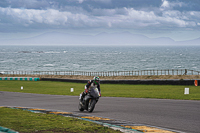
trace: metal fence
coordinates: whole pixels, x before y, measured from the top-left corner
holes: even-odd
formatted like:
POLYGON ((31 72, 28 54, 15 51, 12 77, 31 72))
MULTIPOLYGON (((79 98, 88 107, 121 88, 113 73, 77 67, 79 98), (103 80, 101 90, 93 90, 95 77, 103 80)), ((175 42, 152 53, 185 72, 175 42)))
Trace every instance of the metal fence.
POLYGON ((76 71, 6 71, 0 72, 0 74, 11 75, 74 75, 91 76, 135 76, 152 75, 186 75, 199 75, 200 73, 200 71, 197 71, 185 69, 167 69, 165 70, 147 70, 129 71, 116 71, 98 72, 94 72, 76 71))

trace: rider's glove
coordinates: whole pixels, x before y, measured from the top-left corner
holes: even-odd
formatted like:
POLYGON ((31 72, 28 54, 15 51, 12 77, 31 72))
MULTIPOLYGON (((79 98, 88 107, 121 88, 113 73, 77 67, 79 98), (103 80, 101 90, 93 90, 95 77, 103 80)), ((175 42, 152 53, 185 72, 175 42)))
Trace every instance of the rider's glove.
POLYGON ((85 89, 85 92, 88 93, 88 89, 85 89))

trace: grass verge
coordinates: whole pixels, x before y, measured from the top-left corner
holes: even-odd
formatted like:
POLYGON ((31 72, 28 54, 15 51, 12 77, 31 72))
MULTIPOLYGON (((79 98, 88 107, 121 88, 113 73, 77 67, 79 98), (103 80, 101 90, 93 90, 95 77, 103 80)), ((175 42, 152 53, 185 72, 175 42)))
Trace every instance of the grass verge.
POLYGON ((5 108, 0 107, 0 126, 6 127, 19 132, 20 133, 55 133, 53 132, 60 133, 121 133, 120 131, 116 131, 112 129, 90 122, 70 117, 65 117, 58 115, 50 114, 34 113, 27 111, 19 109, 15 109, 5 108))
MULTIPOLYGON (((139 85, 117 84, 102 84, 101 86, 102 96, 105 97, 124 97, 145 98, 149 98, 168 99, 172 99, 191 100, 200 100, 200 86, 195 86, 173 85, 139 85), (184 90, 185 88, 189 88, 189 95, 184 95, 184 90)), ((84 89, 85 84, 79 83, 60 82, 46 81, 35 81, 37 82, 31 81, 0 81, 0 91, 20 92, 27 93, 47 94, 56 95, 72 95, 76 96, 80 94, 84 89), (74 88, 74 92, 70 92, 70 88, 74 88), (23 86, 23 90, 21 90, 21 86, 23 86)))

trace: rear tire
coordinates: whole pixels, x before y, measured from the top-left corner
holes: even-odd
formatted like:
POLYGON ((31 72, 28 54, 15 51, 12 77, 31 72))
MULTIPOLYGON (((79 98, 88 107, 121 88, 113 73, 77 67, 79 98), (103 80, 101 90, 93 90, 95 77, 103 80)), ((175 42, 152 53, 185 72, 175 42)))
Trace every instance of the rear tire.
POLYGON ((94 108, 95 108, 96 100, 94 99, 90 99, 88 105, 88 112, 93 112, 94 108))

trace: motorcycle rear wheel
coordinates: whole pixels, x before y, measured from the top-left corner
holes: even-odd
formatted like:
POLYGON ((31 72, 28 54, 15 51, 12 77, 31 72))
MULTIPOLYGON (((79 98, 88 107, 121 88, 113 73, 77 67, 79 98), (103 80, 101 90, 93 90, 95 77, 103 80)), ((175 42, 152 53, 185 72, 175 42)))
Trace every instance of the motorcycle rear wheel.
POLYGON ((96 100, 94 99, 90 99, 88 105, 88 112, 93 112, 94 108, 95 108, 96 100))

